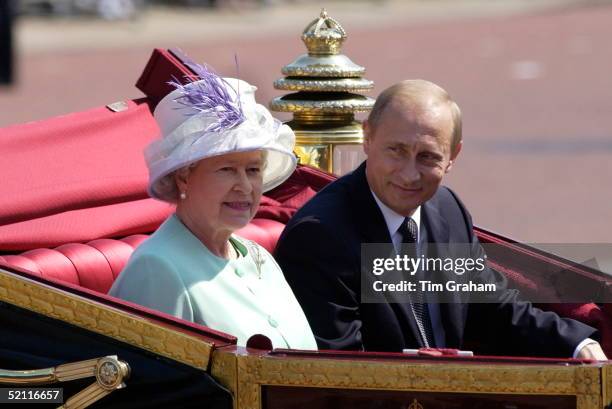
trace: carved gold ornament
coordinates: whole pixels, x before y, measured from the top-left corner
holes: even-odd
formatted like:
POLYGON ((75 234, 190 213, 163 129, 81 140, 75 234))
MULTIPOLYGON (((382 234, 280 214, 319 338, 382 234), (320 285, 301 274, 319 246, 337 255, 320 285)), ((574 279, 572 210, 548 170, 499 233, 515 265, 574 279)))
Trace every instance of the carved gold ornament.
POLYGON ((608 408, 612 408, 612 365, 607 365, 602 368, 602 383, 603 399, 603 403, 604 407, 608 408))
POLYGON ((115 359, 103 358, 98 364, 96 371, 96 377, 100 385, 105 389, 112 390, 118 387, 122 383, 122 379, 129 373, 129 368, 119 362, 115 359))
POLYGON ((483 393, 537 395, 576 395, 577 409, 601 409, 601 367, 596 365, 574 366, 532 365, 513 365, 507 364, 489 365, 434 363, 429 362, 419 363, 402 361, 390 362, 374 361, 276 357, 238 356, 238 379, 237 392, 238 408, 256 409, 261 407, 261 387, 266 385, 353 389, 368 389, 402 391, 439 392, 448 392, 476 394, 483 393))
POLYGON ((309 54, 314 55, 330 55, 339 54, 343 43, 347 36, 345 31, 341 25, 334 19, 329 17, 325 9, 322 9, 319 17, 307 25, 302 34, 302 38, 308 50, 309 54))
POLYGON ((355 119, 355 113, 370 112, 376 100, 357 93, 371 90, 375 86, 373 82, 364 78, 365 68, 356 64, 348 57, 341 53, 342 45, 348 37, 346 32, 339 22, 328 15, 326 11, 322 10, 320 16, 307 25, 302 34, 302 39, 308 51, 283 67, 281 71, 285 78, 278 79, 273 83, 276 89, 294 92, 274 99, 269 104, 272 111, 293 113, 293 120, 287 123, 296 134, 296 145, 295 152, 302 164, 306 163, 326 171, 341 175, 357 166, 365 157, 353 148, 363 142, 363 135, 361 123, 355 119), (318 158, 307 158, 306 151, 326 152, 318 158))
POLYGON ((67 400, 59 409, 83 409, 106 396, 115 390, 125 387, 124 380, 128 378, 130 373, 129 365, 115 356, 108 356, 101 358, 93 359, 60 365, 56 367, 37 370, 12 371, 0 370, 0 384, 18 384, 28 386, 59 383, 91 377, 95 377, 96 381, 67 400))
POLYGON ((361 78, 352 78, 330 79, 321 78, 321 79, 308 80, 292 78, 283 78, 275 81, 274 86, 275 89, 291 91, 300 91, 307 90, 323 92, 324 91, 336 92, 343 91, 357 92, 364 91, 368 91, 372 89, 374 85, 373 81, 361 78))
POLYGON ((196 337, 157 324, 137 316, 40 283, 29 279, 12 274, 0 269, 0 300, 51 318, 57 319, 141 348, 200 369, 207 369, 211 352, 212 344, 196 337))

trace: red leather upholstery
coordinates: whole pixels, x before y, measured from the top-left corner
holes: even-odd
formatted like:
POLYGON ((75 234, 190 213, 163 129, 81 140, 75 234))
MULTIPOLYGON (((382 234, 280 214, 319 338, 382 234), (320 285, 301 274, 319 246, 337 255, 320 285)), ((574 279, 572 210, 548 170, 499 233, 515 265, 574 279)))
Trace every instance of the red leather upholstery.
MULTIPOLYGON (((27 251, 19 255, 12 255, 0 256, 1 262, 28 270, 42 277, 59 279, 86 288, 105 293, 109 290, 114 280, 124 267, 135 248, 148 238, 148 235, 140 234, 129 236, 120 240, 114 239, 99 239, 84 243, 68 243, 52 249, 42 248, 27 251)), ((255 218, 250 224, 235 233, 241 236, 256 241, 269 251, 272 252, 285 225, 275 220, 255 218)))
POLYGON ((145 146, 157 137, 158 129, 146 101, 127 101, 128 110, 115 113, 105 107, 0 129, 0 150, 3 160, 3 182, 0 186, 0 251, 11 253, 45 247, 49 248, 72 242, 85 242, 103 237, 120 237, 152 231, 173 211, 169 205, 148 198, 146 191, 148 175, 142 152, 145 146))
POLYGON ((0 261, 25 269, 43 277, 59 279, 65 281, 97 291, 106 293, 136 247, 146 239, 147 235, 140 234, 127 237, 121 240, 107 239, 94 240, 84 244, 78 243, 71 243, 62 245, 53 249, 42 248, 27 251, 19 255, 0 256, 0 261))
POLYGON ((271 253, 274 251, 277 241, 285 226, 284 224, 274 220, 267 219, 255 218, 245 227, 235 232, 239 236, 255 241, 265 248, 271 253))

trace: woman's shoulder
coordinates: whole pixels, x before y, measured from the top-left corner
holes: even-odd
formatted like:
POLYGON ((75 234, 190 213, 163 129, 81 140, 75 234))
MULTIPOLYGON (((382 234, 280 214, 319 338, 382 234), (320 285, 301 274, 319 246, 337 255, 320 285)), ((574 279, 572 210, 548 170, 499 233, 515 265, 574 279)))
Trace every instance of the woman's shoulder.
POLYGON ((120 274, 120 278, 124 278, 127 276, 145 275, 149 277, 160 274, 166 274, 167 270, 171 270, 172 268, 171 258, 167 256, 161 247, 157 246, 154 240, 152 241, 149 239, 142 243, 133 253, 129 259, 125 267, 120 274))
POLYGON ((133 274, 136 272, 142 272, 145 265, 149 267, 145 270, 158 270, 162 268, 166 269, 170 267, 171 263, 170 261, 173 257, 172 252, 168 246, 164 246, 162 242, 158 241, 154 236, 151 236, 137 247, 132 254, 121 274, 133 274))
MULTIPOLYGON (((183 253, 184 247, 180 238, 181 232, 174 224, 173 216, 170 216, 150 237, 143 242, 135 249, 121 274, 149 274, 166 272, 175 268, 178 262, 185 257, 183 253)), ((192 254, 188 250, 187 254, 192 254)))
POLYGON ((157 293, 151 286, 157 286, 164 289, 177 287, 181 280, 176 272, 172 262, 152 248, 151 244, 145 241, 136 249, 119 275, 115 280, 108 294, 144 305, 150 305, 148 302, 144 303, 142 297, 150 297, 150 293, 157 293))
POLYGON ((161 224, 157 230, 134 251, 133 256, 157 258, 167 258, 171 256, 175 253, 182 253, 186 250, 190 251, 194 244, 191 239, 190 234, 175 215, 171 215, 161 224))

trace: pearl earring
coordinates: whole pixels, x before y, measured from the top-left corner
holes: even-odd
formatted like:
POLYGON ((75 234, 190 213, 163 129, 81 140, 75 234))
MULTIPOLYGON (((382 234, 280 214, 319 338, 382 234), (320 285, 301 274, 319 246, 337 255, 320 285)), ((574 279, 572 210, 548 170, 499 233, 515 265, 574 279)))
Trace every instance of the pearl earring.
POLYGON ((185 200, 187 196, 185 192, 181 192, 180 194, 180 198, 181 200, 185 200))

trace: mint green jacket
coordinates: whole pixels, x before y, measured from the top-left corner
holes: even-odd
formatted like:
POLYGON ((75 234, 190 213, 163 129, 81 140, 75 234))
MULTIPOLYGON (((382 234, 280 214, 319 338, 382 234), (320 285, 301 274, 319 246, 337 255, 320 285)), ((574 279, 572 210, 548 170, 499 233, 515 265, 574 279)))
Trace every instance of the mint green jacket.
POLYGON ((184 225, 174 214, 168 218, 155 233, 135 250, 125 267, 109 291, 110 295, 154 309, 236 336, 240 345, 244 346, 251 335, 262 334, 270 338, 275 348, 317 349, 312 331, 302 310, 275 260, 266 250, 254 242, 234 236, 230 239, 242 255, 236 260, 227 260, 213 255, 184 225))

